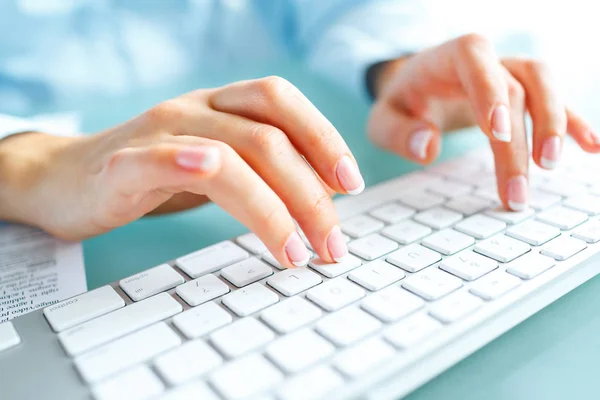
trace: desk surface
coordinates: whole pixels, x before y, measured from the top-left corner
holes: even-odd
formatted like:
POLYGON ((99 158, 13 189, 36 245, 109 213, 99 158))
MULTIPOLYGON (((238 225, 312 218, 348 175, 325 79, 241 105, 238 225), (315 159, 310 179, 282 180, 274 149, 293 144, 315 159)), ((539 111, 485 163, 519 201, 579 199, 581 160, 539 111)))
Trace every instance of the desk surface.
MULTIPOLYGON (((600 358, 600 346, 595 345, 600 326, 600 317, 596 305, 600 300, 600 278, 596 277, 511 330, 409 396, 410 400, 437 399, 534 399, 597 398, 597 365, 600 358)), ((349 98, 334 88, 288 65, 268 68, 258 71, 224 77, 206 82, 199 78, 190 78, 180 84, 118 99, 95 98, 93 103, 72 99, 57 108, 82 110, 85 130, 97 131, 135 115, 155 103, 194 88, 218 85, 230 80, 276 74, 285 76, 303 90, 343 134, 358 160, 368 185, 377 183, 418 168, 416 166, 375 149, 365 137, 364 128, 368 112, 368 105, 349 98)), ((208 206, 176 215, 147 218, 85 242, 84 247, 89 289, 114 281, 194 250, 245 232, 244 227, 215 206, 208 206)), ((486 143, 482 136, 465 133, 446 135, 442 159, 447 159, 486 143)), ((588 109, 592 112, 592 104, 588 103, 588 109)))

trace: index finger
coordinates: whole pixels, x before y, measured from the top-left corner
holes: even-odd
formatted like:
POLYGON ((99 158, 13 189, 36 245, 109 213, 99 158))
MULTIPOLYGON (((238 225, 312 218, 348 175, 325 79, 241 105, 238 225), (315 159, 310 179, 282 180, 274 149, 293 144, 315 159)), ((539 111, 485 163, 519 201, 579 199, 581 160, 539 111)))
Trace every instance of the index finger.
POLYGON ((471 34, 462 37, 453 42, 447 44, 451 52, 458 77, 475 112, 477 123, 485 134, 492 140, 497 140, 503 142, 510 142, 512 131, 511 126, 509 92, 504 69, 500 63, 491 43, 480 35, 471 34))
POLYGON ((292 143, 307 160, 327 185, 338 193, 359 194, 364 188, 364 182, 356 161, 346 143, 335 128, 299 90, 283 78, 269 77, 261 79, 234 83, 214 92, 211 98, 211 106, 219 111, 234 114, 277 127, 286 133, 292 143))

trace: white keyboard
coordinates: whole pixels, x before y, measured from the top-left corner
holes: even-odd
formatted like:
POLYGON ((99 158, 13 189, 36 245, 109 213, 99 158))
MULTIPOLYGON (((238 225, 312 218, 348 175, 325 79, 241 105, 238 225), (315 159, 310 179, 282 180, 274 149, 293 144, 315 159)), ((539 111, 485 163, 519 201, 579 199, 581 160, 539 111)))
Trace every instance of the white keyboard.
MULTIPOLYGON (((328 264, 315 257, 307 267, 283 270, 252 233, 219 243, 175 260, 46 308, 44 314, 77 372, 97 400, 113 399, 329 399, 355 397, 392 398, 404 395, 600 271, 599 266, 583 264, 600 250, 600 181, 588 171, 600 170, 600 157, 585 155, 566 146, 565 160, 578 160, 550 173, 531 167, 532 209, 516 213, 500 210, 489 153, 483 151, 376 186, 361 195, 336 200, 351 254, 339 264, 328 264)), ((0 350, 19 345, 18 334, 10 324, 0 325, 0 350)))

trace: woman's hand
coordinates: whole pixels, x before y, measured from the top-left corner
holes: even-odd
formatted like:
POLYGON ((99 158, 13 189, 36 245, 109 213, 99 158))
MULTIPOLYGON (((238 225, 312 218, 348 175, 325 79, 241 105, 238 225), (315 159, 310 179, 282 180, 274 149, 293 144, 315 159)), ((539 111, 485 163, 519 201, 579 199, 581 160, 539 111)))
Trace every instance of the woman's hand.
POLYGON ((541 168, 552 169, 559 163, 563 138, 566 133, 570 134, 585 152, 600 152, 600 141, 585 122, 563 104, 544 65, 536 61, 525 59, 499 59, 488 41, 479 35, 469 34, 409 57, 391 62, 382 70, 375 85, 377 100, 373 108, 368 128, 370 137, 378 145, 423 165, 432 162, 440 153, 440 132, 476 124, 488 136, 494 155, 499 196, 506 207, 517 211, 528 207, 528 174, 529 152, 526 139, 525 116, 528 111, 533 121, 533 159, 541 168))
POLYGON ((221 88, 195 91, 160 104, 127 123, 89 137, 68 139, 33 133, 11 137, 0 143, 0 170, 13 172, 3 174, 5 191, 1 193, 0 217, 36 225, 59 237, 76 240, 105 232, 152 212, 186 208, 205 202, 207 197, 255 232, 281 264, 289 267, 308 263, 309 253, 296 230, 295 219, 321 259, 331 261, 345 257, 347 250, 331 198, 332 192, 358 194, 365 186, 353 155, 338 132, 298 89, 282 78, 270 77, 262 79, 235 83, 221 88))

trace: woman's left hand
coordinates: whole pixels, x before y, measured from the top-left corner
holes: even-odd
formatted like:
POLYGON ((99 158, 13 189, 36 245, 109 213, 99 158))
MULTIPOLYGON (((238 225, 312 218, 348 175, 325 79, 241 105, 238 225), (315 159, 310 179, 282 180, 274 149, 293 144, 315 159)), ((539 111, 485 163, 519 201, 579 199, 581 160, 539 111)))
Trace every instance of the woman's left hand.
POLYGON ((375 87, 377 99, 372 111, 368 129, 371 139, 379 146, 419 163, 427 164, 433 161, 440 152, 440 132, 476 124, 488 136, 494 155, 499 196, 506 207, 513 210, 522 210, 528 206, 528 175, 529 151, 527 147, 525 116, 528 111, 533 121, 533 148, 531 153, 536 164, 545 169, 554 169, 560 159, 563 138, 566 133, 572 136, 582 149, 588 152, 600 152, 600 139, 584 121, 563 104, 545 66, 538 61, 516 58, 499 59, 488 40, 476 34, 469 34, 411 56, 388 63, 378 76, 375 87))

